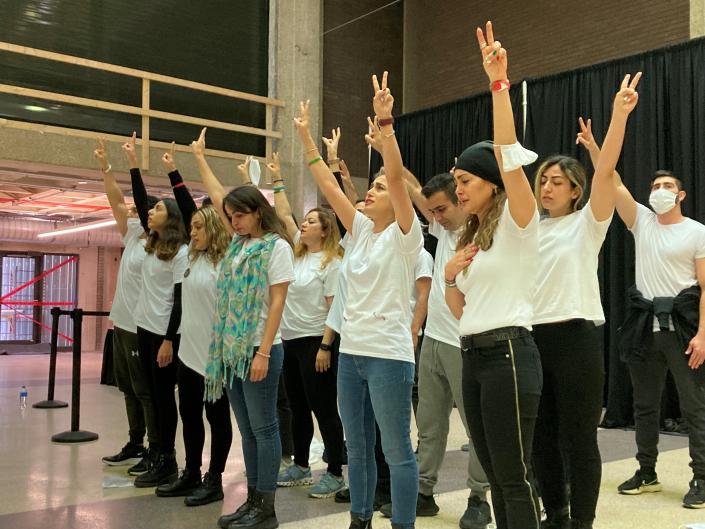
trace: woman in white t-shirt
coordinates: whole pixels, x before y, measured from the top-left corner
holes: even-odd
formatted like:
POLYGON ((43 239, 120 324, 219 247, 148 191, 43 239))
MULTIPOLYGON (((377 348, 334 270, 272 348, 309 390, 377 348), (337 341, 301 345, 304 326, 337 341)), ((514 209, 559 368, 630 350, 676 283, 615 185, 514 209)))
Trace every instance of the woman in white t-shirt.
POLYGON ((130 167, 133 196, 143 228, 148 234, 145 246, 146 255, 142 268, 142 286, 135 310, 139 354, 146 371, 151 378, 159 433, 159 454, 149 470, 136 478, 134 485, 142 488, 162 485, 177 478, 178 471, 175 455, 175 440, 178 417, 175 394, 178 353, 180 340, 179 329, 181 318, 181 284, 187 264, 187 238, 178 204, 172 199, 162 199, 151 209, 147 209, 146 192, 141 176, 135 150, 135 133, 130 140, 123 145, 130 167))
MULTIPOLYGON (((604 317, 597 274, 599 253, 614 213, 615 191, 612 175, 621 151, 628 116, 637 104, 638 96, 635 91, 640 75, 636 74, 630 85, 628 75, 614 99, 614 109, 603 152, 595 166, 588 203, 582 207, 587 181, 583 166, 575 159, 560 155, 551 156, 541 164, 536 174, 534 188, 539 209, 544 215, 539 225, 539 272, 534 304, 533 334, 541 355, 544 383, 535 432, 533 454, 534 469, 547 516, 546 529, 561 529, 569 527, 592 528, 601 481, 601 458, 597 441, 597 429, 602 413, 604 377, 603 332, 604 317), (570 485, 570 496, 565 492, 570 485)), ((595 147, 589 119, 586 125, 581 118, 577 140, 589 149, 595 147)))
POLYGON ((402 178, 403 163, 394 134, 392 113, 393 99, 387 86, 387 72, 380 83, 373 76, 375 120, 382 138, 385 175, 376 178, 365 199, 365 214, 358 213, 338 186, 332 173, 320 156, 310 133, 308 103, 301 103, 300 115, 293 121, 302 140, 305 158, 319 187, 350 235, 346 251, 349 255, 347 274, 348 286, 343 318, 338 373, 338 393, 342 418, 347 440, 352 527, 363 529, 370 527, 373 510, 376 476, 374 453, 376 419, 380 429, 384 453, 390 468, 393 503, 392 526, 406 529, 414 527, 418 486, 418 471, 410 437, 411 397, 414 375, 414 354, 410 327, 411 317, 409 301, 414 282, 414 270, 423 241, 422 231, 402 178))
POLYGON ((251 185, 240 186, 227 193, 212 172, 205 158, 205 128, 199 138, 191 144, 204 183, 216 209, 227 219, 227 226, 234 236, 220 264, 217 286, 218 294, 215 323, 206 366, 206 400, 215 401, 226 391, 241 433, 248 488, 248 500, 233 513, 222 516, 218 522, 221 527, 278 527, 274 506, 276 482, 281 456, 276 404, 278 384, 283 362, 283 351, 279 329, 289 283, 294 279, 292 248, 287 234, 274 209, 259 190, 251 185))
POLYGON ((294 462, 280 472, 277 481, 279 486, 292 486, 309 484, 313 481, 308 459, 314 428, 311 413, 315 415, 328 457, 328 466, 320 481, 308 490, 309 497, 326 498, 345 488, 346 484, 342 472, 344 461, 344 438, 342 424, 338 413, 336 380, 338 355, 334 342, 335 334, 331 329, 325 330, 325 323, 334 294, 343 251, 339 245, 340 237, 335 216, 331 210, 315 208, 307 212, 299 229, 294 219, 287 197, 280 169, 278 155, 274 153, 272 162, 266 165, 273 175, 275 209, 295 244, 294 279, 289 288, 281 324, 284 352, 283 375, 287 394, 293 415, 292 422, 294 462))
POLYGON ((168 173, 173 192, 190 235, 188 266, 182 282, 182 304, 181 337, 177 378, 179 394, 179 413, 182 421, 186 463, 184 470, 174 482, 157 487, 156 494, 162 497, 185 496, 184 503, 188 506, 203 505, 223 499, 222 476, 232 442, 232 431, 229 402, 225 393, 214 402, 204 401, 206 364, 208 359, 208 350, 211 342, 216 310, 218 267, 230 242, 230 236, 215 208, 208 204, 198 209, 175 164, 172 152, 164 155, 161 161, 168 173), (203 418, 204 407, 211 434, 210 461, 208 471, 201 480, 201 470, 205 433, 203 418))
POLYGON ((506 50, 493 39, 492 26, 488 21, 485 35, 479 27, 476 35, 482 52, 483 66, 489 79, 493 102, 494 142, 481 142, 465 149, 457 159, 454 173, 459 204, 468 216, 467 225, 458 240, 458 251, 445 266, 446 302, 458 320, 463 363, 463 399, 470 432, 479 459, 490 483, 496 526, 508 529, 539 529, 541 516, 537 497, 531 483, 530 464, 534 425, 540 397, 542 378, 539 354, 530 332, 533 316, 533 297, 536 281, 539 217, 532 191, 521 166, 536 160, 536 155, 523 149, 517 141, 509 92, 506 50))

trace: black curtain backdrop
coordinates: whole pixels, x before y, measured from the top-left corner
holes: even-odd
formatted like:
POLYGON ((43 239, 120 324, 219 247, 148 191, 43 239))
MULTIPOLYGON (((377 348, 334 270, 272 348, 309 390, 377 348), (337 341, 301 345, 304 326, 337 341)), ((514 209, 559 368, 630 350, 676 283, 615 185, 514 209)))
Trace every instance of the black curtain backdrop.
MULTIPOLYGON (((525 146, 539 153, 539 162, 525 170, 532 182, 537 164, 551 154, 560 153, 576 157, 586 165, 589 175, 593 170, 587 153, 575 143, 579 116, 591 118, 594 136, 601 144, 609 123, 613 99, 625 74, 640 71, 644 73, 638 88, 640 98, 638 106, 631 116, 618 169, 626 185, 638 201, 648 205, 649 182, 656 169, 670 169, 682 179, 687 196, 683 206, 684 214, 701 222, 705 221, 705 126, 705 39, 696 39, 682 44, 539 79, 527 79, 528 113, 525 131, 522 135, 522 90, 520 81, 515 79, 511 92, 519 138, 525 146)), ((489 94, 483 94, 441 106, 401 116, 395 120, 396 134, 405 164, 423 182, 452 166, 454 157, 474 142, 491 137, 491 100, 489 94)), ((604 331, 607 375, 605 426, 625 426, 632 423, 631 383, 625 366, 620 362, 616 344, 616 334, 625 314, 626 290, 634 281, 634 239, 616 214, 602 251, 599 274, 603 304, 607 321, 604 331)), ((675 392, 671 388, 667 408, 676 417, 675 392)), ((381 160, 376 154, 372 156, 371 175, 380 167, 381 160)), ((511 49, 509 55, 511 76, 511 49)))

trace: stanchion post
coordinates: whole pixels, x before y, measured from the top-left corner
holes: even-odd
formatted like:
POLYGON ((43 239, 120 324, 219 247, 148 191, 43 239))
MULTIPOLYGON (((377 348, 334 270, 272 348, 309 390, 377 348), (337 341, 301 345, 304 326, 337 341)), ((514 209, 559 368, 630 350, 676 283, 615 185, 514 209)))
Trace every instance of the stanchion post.
POLYGON ((52 316, 51 336, 50 347, 50 361, 47 400, 41 401, 34 404, 33 407, 43 409, 63 408, 69 406, 65 401, 54 400, 55 388, 56 364, 57 360, 58 338, 59 319, 62 311, 59 307, 52 307, 50 312, 52 316))

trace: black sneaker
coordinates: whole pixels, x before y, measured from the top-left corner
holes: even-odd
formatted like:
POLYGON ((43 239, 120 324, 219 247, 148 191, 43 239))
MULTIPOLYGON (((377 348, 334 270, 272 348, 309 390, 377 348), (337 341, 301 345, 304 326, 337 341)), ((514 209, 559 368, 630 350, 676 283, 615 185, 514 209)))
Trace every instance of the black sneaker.
POLYGON ((644 472, 640 469, 636 471, 633 477, 618 486, 618 491, 620 494, 633 495, 638 495, 647 492, 660 492, 662 489, 662 485, 658 482, 656 473, 650 474, 644 472))
MULTIPOLYGON (((416 517, 429 517, 434 516, 439 512, 439 508, 432 495, 426 495, 419 493, 417 498, 416 513, 416 517)), ((385 517, 391 518, 392 514, 392 503, 387 503, 379 508, 380 513, 385 517)))
POLYGON ((701 479, 693 479, 690 483, 690 489, 683 499, 683 506, 687 508, 696 509, 700 509, 705 508, 705 480, 701 479))
POLYGON ((192 472, 188 469, 184 469, 179 477, 175 481, 158 486, 155 491, 155 494, 160 497, 171 497, 188 496, 194 492, 201 484, 201 476, 200 471, 197 473, 192 472))
POLYGON ((135 444, 128 442, 121 450, 119 453, 111 456, 106 456, 102 458, 102 462, 107 465, 112 466, 133 465, 139 462, 140 460, 146 453, 144 446, 135 444))
POLYGON ((350 495, 349 488, 347 488, 336 492, 336 493, 334 497, 334 502, 337 503, 350 503, 350 495))
POLYGON ((128 474, 134 476, 138 476, 148 471, 157 459, 158 455, 157 451, 151 448, 146 451, 146 452, 140 461, 136 464, 128 469, 128 474))
POLYGON ((491 511, 489 503, 476 496, 469 497, 466 510, 459 522, 459 527, 462 529, 485 529, 492 520, 491 511))
POLYGON ((177 479, 178 475, 178 469, 174 454, 167 455, 160 454, 155 462, 151 466, 149 470, 135 479, 134 486, 140 488, 154 487, 171 482, 177 479))

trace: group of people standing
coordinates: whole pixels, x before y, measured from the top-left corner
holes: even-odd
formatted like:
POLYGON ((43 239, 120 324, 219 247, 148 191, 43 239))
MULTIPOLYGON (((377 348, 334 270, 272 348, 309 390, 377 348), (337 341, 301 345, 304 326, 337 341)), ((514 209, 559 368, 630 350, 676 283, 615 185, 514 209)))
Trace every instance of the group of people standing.
POLYGON ((499 529, 591 529, 601 483, 601 460, 597 439, 604 385, 602 332, 604 317, 597 274, 598 256, 615 210, 636 237, 636 280, 621 341, 634 386, 639 471, 618 488, 624 495, 657 491, 658 406, 667 368, 673 372, 690 435, 693 478, 683 506, 705 508, 705 393, 701 366, 705 358, 705 315, 700 288, 705 282, 705 226, 683 216, 679 207, 686 195, 674 174, 659 171, 651 183, 651 211, 635 202, 615 171, 630 113, 637 107, 639 74, 625 77, 615 97, 612 116, 602 149, 596 145, 589 120, 581 120, 577 141, 588 149, 595 168, 589 191, 585 168, 569 156, 551 156, 540 165, 532 188, 522 168, 538 158, 518 143, 510 99, 506 52, 488 24, 476 34, 492 95, 494 140, 476 143, 459 154, 452 171, 434 176, 423 185, 404 167, 394 132, 393 99, 386 76, 373 78, 375 116, 365 140, 381 153, 384 164, 361 204, 340 178, 339 131, 328 141, 327 164, 310 133, 309 102, 302 103, 294 123, 310 173, 333 211, 315 207, 296 223, 276 155, 271 161, 274 208, 251 182, 243 164, 244 185, 226 192, 205 159, 205 129, 191 146, 209 199, 198 209, 168 153, 162 158, 176 198, 157 200, 147 195, 138 168, 134 136, 123 146, 130 164, 135 211, 128 210, 101 144, 97 151, 111 205, 125 244, 113 308, 116 377, 126 403, 130 440, 120 453, 103 459, 109 465, 135 459, 135 486, 156 488, 157 496, 184 496, 186 505, 200 505, 223 499, 222 476, 232 440, 229 406, 233 409, 242 440, 248 491, 244 504, 218 521, 221 528, 277 528, 274 500, 277 486, 310 485, 310 497, 342 497, 348 486, 352 529, 369 529, 375 507, 391 518, 392 528, 413 529, 416 517, 438 513, 433 494, 446 447, 451 409, 456 405, 470 441, 467 474, 469 501, 458 525, 463 529, 484 529, 493 519, 499 529), (282 454, 277 407, 282 379, 292 408, 293 463, 280 469, 282 454), (314 485, 308 452, 313 435, 312 413, 317 420, 327 453, 328 469, 314 485), (177 383, 186 454, 186 468, 178 475, 174 445, 178 412, 174 392, 177 383), (433 269, 424 272, 424 235, 414 205, 428 222, 428 233, 438 240, 433 269), (413 388, 418 376, 418 455, 410 438, 413 388), (205 409, 211 432, 211 458, 207 474, 201 476, 205 409), (378 473, 389 471, 389 504, 378 505, 378 473), (426 318, 425 334, 419 344, 419 330, 426 318), (347 456, 348 484, 341 472, 347 456), (539 495, 547 516, 542 522, 539 495))

